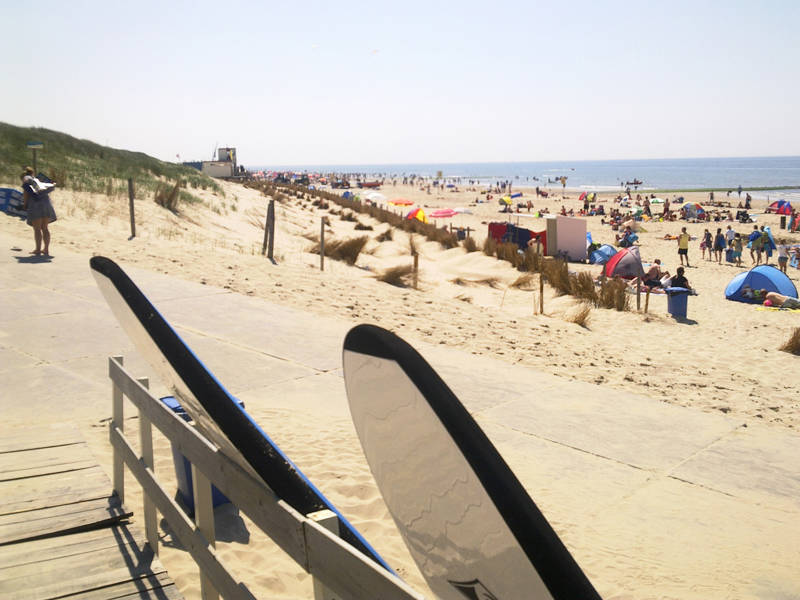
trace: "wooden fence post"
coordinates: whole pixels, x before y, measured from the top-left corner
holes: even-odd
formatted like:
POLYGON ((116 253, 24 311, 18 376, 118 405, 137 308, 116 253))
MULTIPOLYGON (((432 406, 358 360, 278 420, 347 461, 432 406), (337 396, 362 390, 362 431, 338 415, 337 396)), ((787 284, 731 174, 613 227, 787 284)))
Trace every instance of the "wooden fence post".
MULTIPOLYGON (((211 547, 215 547, 215 529, 211 483, 204 473, 192 463, 191 469, 195 516, 195 522, 200 532, 211 547)), ((219 595, 208 576, 201 571, 201 595, 203 600, 217 600, 219 595)))
MULTIPOLYGON (((112 431, 116 428, 122 433, 124 430, 124 421, 123 398, 122 390, 114 383, 112 383, 112 420, 110 426, 112 431)), ((122 455, 115 448, 113 452, 113 487, 119 498, 121 503, 124 503, 124 463, 122 455)), ((121 365, 123 364, 123 356, 115 356, 111 358, 121 365)))
POLYGON ((134 202, 134 188, 133 179, 129 177, 128 182, 129 206, 130 219, 131 233, 131 238, 134 238, 136 235, 135 225, 134 202))
POLYGON ((274 207, 275 203, 274 199, 270 201, 268 208, 269 237, 268 250, 268 258, 273 261, 274 248, 275 226, 275 211, 274 207))
POLYGON ((270 225, 269 222, 269 211, 268 209, 265 218, 264 235, 261 253, 263 257, 266 253, 269 240, 270 225))
MULTIPOLYGON (((152 434, 152 426, 150 420, 143 411, 139 408, 139 423, 140 445, 143 460, 145 467, 151 470, 155 475, 152 434)), ((144 519, 146 538, 154 554, 158 555, 157 512, 153 500, 145 493, 143 497, 144 511, 144 519)), ((149 378, 141 378, 136 380, 145 388, 149 389, 149 378)))
POLYGON ((641 309, 641 278, 637 278, 636 298, 637 306, 637 311, 641 309))
POLYGON ((644 313, 647 314, 648 310, 649 301, 650 293, 650 289, 648 288, 646 293, 645 300, 644 313))
POLYGON ((320 240, 320 270, 324 272, 325 239, 324 218, 325 217, 321 217, 320 240))
MULTIPOLYGON (((327 509, 325 509, 306 515, 308 519, 316 522, 320 525, 338 536, 340 535, 338 518, 335 513, 327 509)), ((340 600, 339 596, 336 595, 329 589, 318 579, 312 576, 314 596, 314 600, 340 600)))
POLYGON ((413 285, 414 289, 418 289, 418 265, 419 257, 418 253, 414 253, 413 258, 413 285))
POLYGON ((539 313, 544 314, 543 302, 544 282, 544 273, 540 271, 539 286, 539 313))

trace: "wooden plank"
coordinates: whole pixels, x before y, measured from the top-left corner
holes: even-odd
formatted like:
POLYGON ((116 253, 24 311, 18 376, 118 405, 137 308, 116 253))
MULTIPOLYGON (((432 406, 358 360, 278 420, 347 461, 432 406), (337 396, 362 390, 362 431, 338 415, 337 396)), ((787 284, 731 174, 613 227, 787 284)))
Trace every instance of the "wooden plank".
POLYGON ((11 499, 9 502, 0 504, 0 515, 7 515, 12 514, 78 502, 108 498, 110 490, 108 485, 96 485, 78 490, 69 486, 54 488, 35 497, 11 499))
POLYGON ((146 577, 165 572, 162 566, 159 573, 153 573, 148 565, 136 565, 129 567, 122 563, 115 565, 112 560, 105 563, 99 561, 95 563, 87 564, 77 562, 51 570, 49 565, 47 570, 40 570, 37 574, 0 580, 0 596, 6 599, 13 598, 17 600, 36 600, 75 595, 83 597, 85 590, 94 590, 127 582, 140 580, 146 577))
MULTIPOLYGON (((124 582, 94 590, 84 590, 79 594, 80 600, 182 600, 182 596, 178 590, 177 586, 171 581, 166 573, 141 578, 134 581, 124 582)), ((66 598, 76 598, 77 594, 63 597, 66 598)))
POLYGON ((58 596, 104 599, 113 598, 180 598, 180 594, 169 579, 163 566, 145 544, 140 530, 124 525, 42 540, 28 541, 0 547, 0 592, 3 598, 44 598, 58 596), (103 572, 101 577, 96 576, 98 569, 103 572))
POLYGON ((54 428, 28 428, 18 433, 6 433, 0 436, 0 453, 8 453, 39 448, 58 447, 85 443, 78 430, 73 426, 54 428))
POLYGON ((71 444, 71 445, 23 450, 16 452, 0 454, 0 478, 7 479, 9 473, 28 471, 41 470, 47 474, 47 467, 53 467, 52 472, 58 472, 63 465, 71 465, 77 463, 89 462, 93 465, 97 462, 91 454, 86 444, 71 444))
POLYGON ((0 516, 0 545, 41 537, 68 533, 110 525, 130 516, 133 514, 120 506, 117 496, 111 496, 107 498, 41 509, 34 511, 0 516))
POLYGON ((107 528, 103 528, 60 536, 33 540, 0 546, 0 571, 20 565, 37 562, 43 562, 58 557, 73 555, 104 548, 112 548, 122 544, 129 544, 134 542, 124 538, 118 530, 118 525, 107 528))
POLYGON ((53 460, 53 464, 48 465, 30 466, 20 466, 16 469, 10 468, 7 471, 0 473, 0 482, 9 481, 13 481, 21 479, 61 473, 69 473, 91 468, 97 465, 95 459, 86 459, 81 461, 63 462, 57 463, 53 460))
POLYGON ((82 470, 78 478, 71 472, 56 472, 42 475, 24 480, 0 481, 0 498, 7 499, 13 496, 22 497, 32 497, 55 487, 69 483, 74 488, 79 489, 100 484, 105 485, 110 491, 110 481, 102 468, 95 463, 92 467, 82 470))

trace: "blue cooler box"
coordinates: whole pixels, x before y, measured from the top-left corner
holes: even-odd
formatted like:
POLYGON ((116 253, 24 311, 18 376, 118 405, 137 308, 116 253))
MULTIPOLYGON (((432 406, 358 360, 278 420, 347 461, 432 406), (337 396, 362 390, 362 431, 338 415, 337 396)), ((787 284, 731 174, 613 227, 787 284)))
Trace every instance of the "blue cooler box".
MULTIPOLYGON (((179 491, 190 515, 194 513, 193 484, 191 465, 190 461, 177 450, 173 446, 172 451, 173 460, 179 491)), ((188 422, 191 418, 174 396, 160 397, 161 402, 163 403, 175 413, 188 422)), ((212 484, 212 498, 213 508, 224 504, 231 502, 217 487, 212 484)), ((240 407, 244 408, 244 402, 238 401, 240 407)))
POLYGON ((668 313, 674 317, 680 317, 685 318, 687 314, 688 297, 690 290, 680 287, 669 287, 665 288, 668 299, 668 313))

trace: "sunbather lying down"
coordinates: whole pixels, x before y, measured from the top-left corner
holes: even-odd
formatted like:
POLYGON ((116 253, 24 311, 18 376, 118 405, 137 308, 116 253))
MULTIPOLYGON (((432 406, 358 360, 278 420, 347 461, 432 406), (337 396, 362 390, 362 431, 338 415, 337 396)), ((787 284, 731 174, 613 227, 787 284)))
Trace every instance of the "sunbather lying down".
POLYGON ((761 290, 761 295, 765 298, 764 305, 767 306, 772 306, 789 309, 800 309, 800 300, 775 292, 768 292, 765 290, 761 290))

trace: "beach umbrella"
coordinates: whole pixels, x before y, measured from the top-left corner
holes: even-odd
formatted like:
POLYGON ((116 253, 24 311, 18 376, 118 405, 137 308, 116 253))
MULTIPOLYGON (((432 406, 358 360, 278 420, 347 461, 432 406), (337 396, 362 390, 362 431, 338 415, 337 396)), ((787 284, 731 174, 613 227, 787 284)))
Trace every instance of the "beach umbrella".
POLYGON ((652 198, 650 201, 651 204, 662 204, 665 202, 664 199, 656 197, 657 198, 652 198))
POLYGON ((386 200, 386 196, 378 192, 373 191, 373 192, 368 193, 365 197, 367 199, 374 202, 381 202, 386 200))
POLYGON ((390 200, 388 203, 397 206, 410 206, 414 204, 415 203, 411 201, 404 198, 397 198, 390 200))
POLYGON ((428 216, 433 219, 444 218, 450 218, 459 213, 454 210, 449 208, 445 208, 443 209, 438 209, 431 212, 428 216))
POLYGON ((499 200, 499 204, 511 205, 512 204, 512 200, 510 196, 504 196, 499 200))
POLYGON ((410 220, 416 219, 424 223, 429 222, 425 213, 420 207, 409 212, 406 218, 410 220))
POLYGON ((578 200, 582 202, 587 195, 587 192, 583 192, 579 197, 579 199, 578 200))

